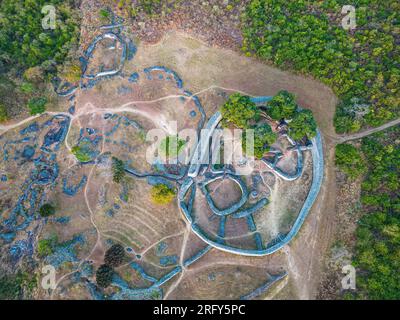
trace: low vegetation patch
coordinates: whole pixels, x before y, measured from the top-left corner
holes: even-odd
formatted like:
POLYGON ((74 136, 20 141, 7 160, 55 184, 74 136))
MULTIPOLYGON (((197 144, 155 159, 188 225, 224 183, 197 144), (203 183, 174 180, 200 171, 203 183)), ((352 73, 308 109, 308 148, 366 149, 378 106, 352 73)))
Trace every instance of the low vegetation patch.
POLYGON ((151 188, 151 198, 154 203, 162 205, 169 204, 174 198, 176 194, 175 190, 164 184, 157 184, 151 188))

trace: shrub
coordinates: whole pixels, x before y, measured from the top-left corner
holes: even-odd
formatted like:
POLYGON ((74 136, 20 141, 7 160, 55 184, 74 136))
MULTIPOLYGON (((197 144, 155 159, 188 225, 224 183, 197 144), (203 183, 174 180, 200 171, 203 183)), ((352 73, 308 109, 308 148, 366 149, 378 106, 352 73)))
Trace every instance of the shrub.
POLYGON ((123 261, 125 256, 125 252, 124 247, 119 244, 114 244, 106 251, 104 260, 106 264, 112 267, 116 267, 122 264, 123 261))
POLYGON ((87 162, 91 161, 92 158, 91 157, 82 147, 78 146, 74 146, 71 151, 74 154, 78 161, 83 162, 87 162))
POLYGON ((45 257, 53 253, 54 251, 54 239, 42 239, 38 241, 37 252, 40 258, 41 257, 45 257))
POLYGON ((174 198, 176 193, 175 192, 175 191, 166 185, 164 184, 158 184, 154 186, 153 186, 151 190, 151 197, 154 203, 164 205, 162 204, 167 204, 171 202, 174 198))
POLYGON ((32 83, 28 82, 23 82, 20 87, 20 89, 23 93, 28 94, 29 94, 33 93, 34 89, 34 85, 32 83))
POLYGON ((357 148, 350 144, 337 144, 335 151, 335 163, 339 169, 352 179, 356 178, 366 171, 366 166, 357 148))
POLYGON ((33 115, 39 114, 45 112, 46 109, 47 99, 44 97, 35 98, 37 97, 33 98, 31 98, 28 102, 28 107, 30 110, 30 114, 33 115))
POLYGON ((73 83, 78 82, 81 78, 82 72, 81 68, 79 64, 68 64, 70 65, 66 66, 60 76, 61 76, 61 78, 71 83, 73 83))
MULTIPOLYGON (((266 123, 260 124, 254 127, 253 126, 254 132, 254 155, 257 159, 261 159, 265 153, 269 151, 271 145, 275 142, 277 138, 277 134, 273 132, 270 126, 266 123)), ((246 145, 246 137, 245 133, 242 142, 243 151, 248 154, 248 152, 245 147, 246 145)))
POLYGON ((112 279, 114 274, 114 270, 109 266, 105 264, 102 264, 98 269, 96 273, 96 282, 98 286, 102 288, 106 288, 112 283, 112 279))
POLYGON ((55 208, 52 204, 48 203, 46 203, 40 207, 39 212, 41 217, 47 217, 55 214, 55 208))

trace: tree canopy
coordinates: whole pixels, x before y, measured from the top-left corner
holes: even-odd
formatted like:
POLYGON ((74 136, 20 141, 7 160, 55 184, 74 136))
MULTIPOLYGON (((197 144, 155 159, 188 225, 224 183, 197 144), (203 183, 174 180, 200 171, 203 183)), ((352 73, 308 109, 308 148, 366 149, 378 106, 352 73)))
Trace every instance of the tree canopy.
POLYGON ((338 168, 342 171, 349 177, 353 179, 358 177, 366 171, 366 166, 364 161, 356 147, 350 144, 337 144, 335 151, 335 163, 338 168))
MULTIPOLYGON (((266 123, 261 123, 251 128, 254 130, 254 154, 255 158, 260 159, 262 158, 264 154, 270 150, 270 146, 275 142, 277 138, 277 134, 273 132, 270 126, 266 123)), ((245 134, 242 141, 244 153, 248 153, 246 149, 246 139, 245 134)))
POLYGON ((221 113, 223 118, 221 122, 225 125, 231 123, 240 128, 244 129, 249 127, 249 122, 252 120, 257 121, 259 118, 259 110, 255 103, 252 102, 248 96, 242 95, 239 93, 233 93, 228 99, 221 109, 221 113))
POLYGON ((304 109, 295 113, 293 117, 288 126, 289 128, 289 136, 295 140, 300 140, 305 137, 312 138, 316 136, 317 125, 311 110, 304 109))
POLYGON ((356 29, 350 32, 341 27, 341 7, 349 4, 346 0, 312 1, 261 0, 251 0, 247 6, 242 23, 243 43, 243 51, 248 55, 255 55, 272 62, 281 68, 290 69, 311 75, 331 87, 341 100, 341 107, 337 109, 335 124, 337 132, 341 133, 359 130, 363 124, 377 126, 400 115, 400 53, 398 25, 400 6, 399 0, 387 0, 383 1, 371 0, 357 1, 356 14, 356 29), (352 101, 354 97, 364 102, 367 107, 365 113, 359 111, 352 101))
POLYGON ((268 114, 273 120, 290 119, 293 117, 298 107, 296 102, 294 94, 290 93, 286 90, 282 90, 277 93, 268 104, 269 109, 268 110, 268 114))
POLYGON ((113 268, 106 264, 104 264, 100 266, 96 272, 96 282, 98 286, 102 288, 106 288, 112 283, 112 279, 114 274, 114 272, 113 268))
POLYGON ((125 251, 123 246, 119 244, 114 244, 106 251, 104 259, 105 263, 106 264, 112 267, 116 267, 122 264, 123 261, 125 257, 125 251))

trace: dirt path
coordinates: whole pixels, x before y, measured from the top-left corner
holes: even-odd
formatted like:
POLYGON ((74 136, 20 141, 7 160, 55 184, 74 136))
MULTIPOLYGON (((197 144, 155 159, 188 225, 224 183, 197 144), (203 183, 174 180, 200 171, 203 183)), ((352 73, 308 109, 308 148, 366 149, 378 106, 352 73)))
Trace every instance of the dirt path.
POLYGON ((345 142, 347 141, 356 140, 367 136, 377 132, 382 131, 389 128, 397 125, 400 124, 400 118, 388 122, 381 126, 369 129, 365 131, 356 133, 351 135, 340 136, 339 139, 339 143, 345 142))

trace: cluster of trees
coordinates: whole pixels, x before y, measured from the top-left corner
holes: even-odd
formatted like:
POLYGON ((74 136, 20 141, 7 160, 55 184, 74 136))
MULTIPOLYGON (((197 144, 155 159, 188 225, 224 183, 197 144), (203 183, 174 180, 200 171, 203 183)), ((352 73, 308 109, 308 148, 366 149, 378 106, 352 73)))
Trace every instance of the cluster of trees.
POLYGON ((176 194, 175 190, 164 184, 155 184, 151 189, 151 198, 154 203, 162 205, 168 204, 174 199, 176 194))
MULTIPOLYGON (((2 0, 0 4, 0 100, 3 104, 4 112, 0 112, 0 122, 14 116, 20 112, 23 106, 28 108, 31 114, 43 113, 48 102, 46 98, 47 83, 57 73, 63 63, 67 60, 70 49, 78 46, 80 33, 79 26, 80 20, 78 12, 75 8, 76 4, 75 0, 53 0, 50 4, 55 7, 56 21, 56 29, 43 29, 41 20, 46 16, 41 11, 44 6, 49 4, 46 0, 2 0), (1 90, 3 84, 7 84, 7 90, 1 90), (7 78, 7 82, 2 80, 1 75, 7 78)), ((68 80, 76 80, 79 65, 73 65, 62 72, 68 80)))
POLYGON ((123 262, 125 258, 125 251, 122 245, 118 244, 113 244, 106 252, 104 258, 104 264, 100 266, 96 272, 96 282, 98 286, 102 288, 106 288, 112 283, 112 279, 115 273, 114 268, 120 266, 123 262))
POLYGON ((120 183, 123 179, 126 173, 125 170, 125 166, 123 161, 115 157, 112 157, 112 165, 113 181, 117 183, 120 183))
POLYGON ((57 236, 51 236, 53 237, 42 239, 41 238, 38 242, 37 249, 37 253, 40 258, 43 258, 47 256, 52 254, 55 250, 55 249, 58 244, 58 240, 57 236))
MULTIPOLYGON (((267 152, 269 151, 270 147, 277 139, 277 134, 273 132, 271 126, 267 123, 263 123, 259 121, 262 113, 255 103, 251 101, 250 97, 235 93, 230 96, 226 102, 221 108, 222 120, 222 124, 225 126, 232 124, 236 127, 244 130, 249 129, 254 129, 254 156, 259 159, 267 152)), ((299 108, 295 99, 295 95, 284 90, 280 90, 268 103, 267 108, 267 114, 272 120, 279 121, 287 120, 288 130, 289 135, 295 140, 302 140, 304 137, 311 138, 316 135, 317 125, 312 113, 310 110, 304 110, 299 108)), ((246 137, 245 130, 242 139, 242 145, 245 153, 246 137)))
POLYGON ((31 293, 33 289, 37 287, 37 281, 36 274, 24 271, 19 271, 15 274, 7 274, 0 269, 0 300, 18 300, 31 293))
POLYGON ((119 9, 129 16, 133 18, 137 16, 141 12, 142 12, 151 17, 159 17, 162 13, 166 14, 171 13, 173 9, 177 8, 184 0, 114 0, 114 1, 119 9))
POLYGON ((336 145, 335 152, 335 163, 338 168, 350 178, 354 179, 358 177, 362 174, 366 172, 367 169, 366 164, 358 149, 354 146, 350 144, 344 143, 346 144, 340 144, 336 145))
POLYGON ((273 62, 280 67, 312 75, 331 87, 341 100, 336 112, 335 125, 338 133, 357 131, 364 124, 376 126, 399 115, 400 93, 400 47, 396 44, 400 41, 396 23, 399 19, 400 3, 396 0, 379 1, 373 0, 363 0, 356 8, 356 29, 351 32, 343 29, 341 25, 341 7, 348 4, 345 0, 328 0, 315 2, 275 0, 251 0, 245 12, 242 31, 244 36, 243 49, 246 54, 255 55, 273 62), (360 112, 359 104, 368 106, 360 112), (357 97, 357 103, 354 103, 353 97, 357 97))
POLYGON ((7 61, 23 69, 41 65, 46 62, 45 67, 53 62, 58 63, 62 63, 67 55, 71 46, 78 43, 79 39, 79 29, 78 18, 74 9, 74 0, 54 0, 50 3, 56 8, 56 14, 57 24, 55 29, 43 29, 42 24, 42 20, 44 16, 41 11, 44 6, 49 3, 45 0, 3 0, 0 4, 0 28, 2 31, 0 35, 0 60, 4 62, 7 61))
POLYGON ((285 90, 281 90, 276 94, 268 104, 267 114, 274 120, 278 121, 285 120, 289 120, 288 125, 289 135, 295 140, 302 140, 304 137, 311 138, 316 135, 317 125, 311 110, 300 109, 296 102, 295 95, 285 90))
POLYGON ((362 150, 369 165, 369 170, 366 178, 362 185, 362 195, 361 199, 365 216, 361 219, 357 232, 357 245, 355 261, 355 265, 362 271, 357 284, 361 292, 361 296, 374 299, 400 299, 400 276, 399 272, 400 266, 400 201, 399 197, 400 177, 400 149, 394 138, 400 135, 400 129, 396 128, 388 139, 383 139, 378 136, 364 139, 362 143, 362 150))
MULTIPOLYGON (((357 269, 357 292, 354 296, 360 299, 400 299, 400 200, 399 196, 400 180, 400 149, 397 144, 400 131, 398 127, 383 133, 379 133, 362 140, 361 151, 367 165, 365 178, 362 183, 361 208, 363 215, 358 224, 356 232, 357 237, 354 261, 353 262, 357 269)), ((360 158, 352 149, 348 154, 348 158, 341 161, 347 163, 351 163, 350 157, 360 158)), ((348 168, 346 163, 344 168, 353 169, 353 163, 348 168)))

